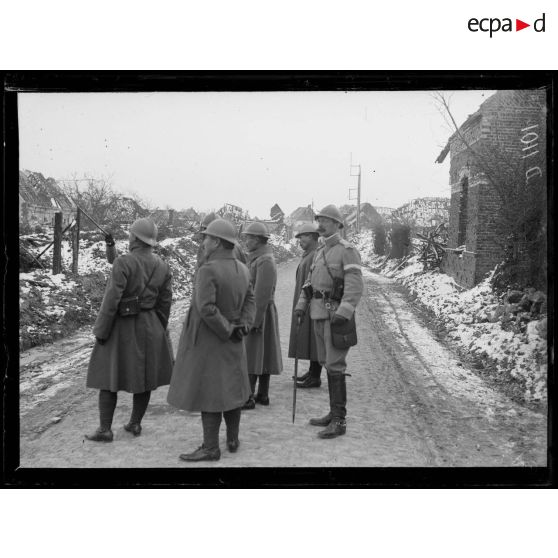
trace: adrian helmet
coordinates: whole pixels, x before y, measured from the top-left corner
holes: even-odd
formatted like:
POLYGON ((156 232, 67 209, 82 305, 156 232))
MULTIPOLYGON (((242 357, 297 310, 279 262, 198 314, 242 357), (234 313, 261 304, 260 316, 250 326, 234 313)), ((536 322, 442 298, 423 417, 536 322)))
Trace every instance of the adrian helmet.
POLYGON ((315 219, 322 217, 328 218, 333 220, 340 224, 341 228, 344 227, 342 214, 336 206, 332 204, 325 206, 317 215, 316 213, 315 219))
POLYGON ((248 235, 259 236, 264 237, 269 239, 270 235, 269 231, 267 227, 264 223, 258 222, 254 222, 247 226, 243 231, 243 234, 248 235))
POLYGON ((234 225, 229 221, 219 218, 217 218, 208 224, 207 228, 201 233, 225 240, 231 243, 236 243, 236 229, 234 225))
POLYGON ((217 219, 218 217, 216 213, 212 212, 209 212, 203 219, 200 226, 202 230, 206 229, 210 223, 217 219))
POLYGON ((157 227, 154 222, 150 219, 146 218, 140 218, 133 223, 130 228, 130 232, 139 239, 149 245, 155 246, 157 242, 157 236, 158 232, 157 227))
POLYGON ((301 227, 297 232, 295 235, 295 238, 299 238, 301 235, 306 234, 313 234, 318 235, 319 233, 316 226, 312 223, 306 223, 301 226, 301 227))

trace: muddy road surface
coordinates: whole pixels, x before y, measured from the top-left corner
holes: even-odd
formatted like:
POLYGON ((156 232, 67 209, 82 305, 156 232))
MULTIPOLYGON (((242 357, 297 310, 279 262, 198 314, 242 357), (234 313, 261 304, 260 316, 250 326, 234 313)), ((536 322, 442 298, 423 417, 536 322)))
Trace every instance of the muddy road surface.
MULTIPOLYGON (((348 394, 347 435, 329 441, 317 438, 318 428, 309 425, 307 420, 328 412, 328 395, 324 371, 322 388, 298 390, 296 423, 291 424, 293 360, 286 358, 296 261, 280 264, 276 297, 283 349, 284 373, 271 379, 270 406, 243 412, 240 431, 241 446, 236 454, 228 454, 224 440, 224 423, 221 429, 221 461, 191 464, 178 460, 178 454, 196 449, 202 441, 200 414, 180 412, 166 404, 167 387, 154 391, 143 425, 143 433, 137 439, 122 429, 130 414, 132 395, 120 392, 113 425, 114 442, 107 444, 88 442, 83 435, 94 430, 98 423, 96 391, 85 388, 85 377, 93 339, 89 328, 60 341, 22 353, 20 365, 20 459, 22 467, 253 467, 361 467, 546 466, 547 415, 529 410, 490 388, 432 334, 423 318, 414 311, 404 291, 393 280, 365 271, 366 290, 357 312, 359 344, 349 351, 347 389, 348 394)), ((185 301, 174 303, 169 327, 175 350, 187 308, 185 301)), ((307 362, 300 361, 299 375, 306 371, 307 362)))

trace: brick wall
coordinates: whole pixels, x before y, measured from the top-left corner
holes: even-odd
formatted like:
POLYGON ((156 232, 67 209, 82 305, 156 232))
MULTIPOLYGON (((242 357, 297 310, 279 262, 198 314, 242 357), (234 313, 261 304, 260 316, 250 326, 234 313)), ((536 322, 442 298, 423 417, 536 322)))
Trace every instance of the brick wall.
MULTIPOLYGON (((442 270, 452 276, 461 286, 470 287, 479 282, 499 263, 504 260, 506 239, 502 227, 503 204, 507 196, 507 192, 498 193, 484 171, 497 175, 501 184, 508 184, 503 179, 502 168, 508 173, 510 181, 540 193, 544 196, 545 188, 541 186, 546 179, 546 100, 544 91, 534 90, 499 91, 482 104, 477 113, 468 119, 461 132, 477 156, 469 150, 456 134, 450 140, 450 182, 451 194, 449 214, 448 246, 449 250, 442 263, 442 270), (467 204, 463 206, 463 186, 465 179, 468 183, 467 204), (455 251, 464 241, 465 250, 455 251), (466 214, 462 213, 461 207, 466 208, 466 214), (485 159, 480 163, 479 154, 485 159), (464 234, 460 237, 460 225, 464 234)), ((532 251, 522 250, 518 265, 527 271, 533 264, 532 251)))

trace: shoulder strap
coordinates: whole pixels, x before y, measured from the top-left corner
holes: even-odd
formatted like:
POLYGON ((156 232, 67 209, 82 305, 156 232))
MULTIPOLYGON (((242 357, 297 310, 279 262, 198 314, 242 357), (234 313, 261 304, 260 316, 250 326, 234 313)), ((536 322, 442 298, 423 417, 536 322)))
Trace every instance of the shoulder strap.
MULTIPOLYGON (((154 267, 144 287, 138 296, 138 298, 140 298, 151 281, 156 270, 158 266, 158 262, 156 259, 154 267)), ((139 259, 134 257, 138 263, 139 265, 139 259)))
POLYGON ((328 265, 327 261, 325 257, 325 247, 322 251, 322 254, 324 262, 325 265, 328 273, 331 279, 334 280, 334 278, 328 265))

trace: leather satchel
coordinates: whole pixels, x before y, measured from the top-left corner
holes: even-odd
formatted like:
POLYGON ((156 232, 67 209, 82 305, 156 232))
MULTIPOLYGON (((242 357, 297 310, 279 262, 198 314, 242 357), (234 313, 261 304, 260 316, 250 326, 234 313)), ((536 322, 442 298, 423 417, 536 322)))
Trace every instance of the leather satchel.
POLYGON ((118 312, 119 316, 124 317, 133 316, 139 314, 141 311, 140 298, 145 290, 149 284, 154 274, 157 267, 157 264, 156 264, 147 282, 139 295, 123 298, 120 301, 118 305, 118 312))
POLYGON ((347 349, 357 344, 357 336, 355 316, 353 312, 353 316, 342 324, 331 324, 330 326, 332 337, 332 343, 335 348, 340 349, 347 349))

